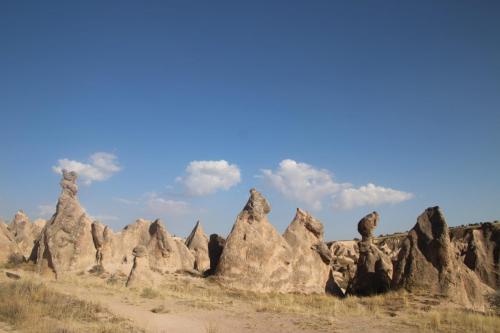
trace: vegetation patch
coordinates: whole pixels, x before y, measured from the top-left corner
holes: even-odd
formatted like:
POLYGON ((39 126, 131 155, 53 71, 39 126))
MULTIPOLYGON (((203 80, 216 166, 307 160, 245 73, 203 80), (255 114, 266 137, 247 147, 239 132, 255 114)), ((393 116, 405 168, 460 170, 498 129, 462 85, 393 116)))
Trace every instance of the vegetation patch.
POLYGON ((18 330, 36 333, 49 332, 89 332, 108 333, 121 332, 125 330, 132 332, 141 332, 122 319, 111 314, 99 304, 81 300, 75 297, 56 292, 42 283, 31 281, 21 281, 17 281, 0 283, 0 320, 6 322, 18 330))

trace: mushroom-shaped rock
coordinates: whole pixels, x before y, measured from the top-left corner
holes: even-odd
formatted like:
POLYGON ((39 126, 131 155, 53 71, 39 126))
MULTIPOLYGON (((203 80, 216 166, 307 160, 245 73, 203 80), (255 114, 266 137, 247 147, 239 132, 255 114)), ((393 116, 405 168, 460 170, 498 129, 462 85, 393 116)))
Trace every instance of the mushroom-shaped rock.
POLYGON ((374 211, 374 212, 371 213, 367 215, 359 221, 358 226, 358 231, 361 235, 362 236, 362 240, 365 241, 373 238, 373 232, 376 227, 378 223, 379 217, 378 213, 374 211))
POLYGON ((216 275, 220 282, 235 288, 264 292, 275 291, 286 291, 290 288, 289 280, 291 273, 292 252, 289 244, 268 221, 267 215, 270 211, 270 206, 266 199, 253 188, 250 192, 250 198, 238 216, 230 234, 227 239, 218 265, 216 275))
POLYGON ((203 273, 210 268, 210 262, 208 246, 208 238, 204 232, 199 220, 188 237, 185 243, 194 256, 195 260, 194 265, 194 269, 202 273, 203 273))
POLYGON ((77 174, 73 172, 62 170, 62 179, 60 183, 62 190, 56 208, 56 212, 47 223, 36 243, 31 257, 37 262, 38 272, 50 272, 54 273, 56 278, 64 273, 72 271, 85 271, 92 267, 95 261, 95 254, 91 231, 91 221, 80 204, 76 196, 78 188, 76 184, 77 174))
POLYGON ((348 288, 348 294, 365 295, 370 295, 384 292, 390 290, 393 269, 391 259, 373 243, 373 231, 378 224, 379 216, 375 211, 363 217, 358 224, 358 230, 362 236, 362 240, 358 243, 359 255, 355 276, 348 288))
POLYGON ((455 257, 453 248, 450 241, 449 230, 443 214, 439 207, 432 207, 425 210, 418 218, 416 224, 403 242, 395 267, 392 284, 395 288, 403 287, 409 290, 426 290, 432 293, 446 295, 452 299, 468 307, 479 309, 484 309, 484 294, 492 292, 491 288, 480 282, 479 278, 465 265, 455 257))
POLYGON ((159 275, 151 270, 149 265, 148 258, 148 251, 145 246, 140 245, 133 248, 132 255, 134 256, 133 265, 126 283, 126 287, 150 287, 155 286, 159 278, 159 275))

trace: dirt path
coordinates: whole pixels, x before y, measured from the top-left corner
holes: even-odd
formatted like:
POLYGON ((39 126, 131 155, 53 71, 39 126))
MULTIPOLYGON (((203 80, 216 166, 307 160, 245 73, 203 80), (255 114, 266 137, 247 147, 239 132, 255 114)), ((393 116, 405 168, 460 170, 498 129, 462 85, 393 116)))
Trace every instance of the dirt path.
POLYGON ((138 327, 152 333, 215 332, 225 333, 242 332, 267 332, 271 333, 286 332, 324 332, 328 330, 315 328, 311 329, 307 328, 307 323, 301 324, 298 319, 290 315, 266 313, 259 313, 249 309, 244 303, 236 303, 222 309, 215 308, 211 310, 194 306, 189 302, 173 298, 160 299, 150 299, 133 297, 121 295, 115 295, 105 291, 58 284, 53 284, 54 288, 61 292, 74 295, 88 301, 99 302, 113 313, 121 317, 128 319, 138 327), (151 310, 161 308, 163 313, 155 313, 151 310))

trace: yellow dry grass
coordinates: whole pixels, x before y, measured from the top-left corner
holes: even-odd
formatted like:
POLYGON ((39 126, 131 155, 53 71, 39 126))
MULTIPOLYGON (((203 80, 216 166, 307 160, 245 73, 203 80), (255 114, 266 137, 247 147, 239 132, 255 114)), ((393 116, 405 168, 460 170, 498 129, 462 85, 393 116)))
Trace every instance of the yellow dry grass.
POLYGON ((132 332, 139 332, 124 320, 113 315, 96 303, 83 301, 71 296, 56 292, 43 283, 29 280, 20 280, 18 281, 6 281, 0 283, 0 320, 9 324, 14 328, 21 331, 37 333, 48 332, 88 332, 109 333, 122 332, 126 330, 132 332))
MULTIPOLYGON (((424 293, 411 294, 404 291, 395 291, 371 297, 355 297, 339 298, 326 295, 312 295, 272 293, 266 294, 237 290, 221 286, 215 279, 205 279, 176 274, 164 275, 161 285, 155 288, 133 289, 124 287, 126 277, 117 277, 107 278, 88 275, 68 276, 54 283, 80 287, 106 294, 125 297, 128 304, 139 304, 145 299, 165 300, 174 299, 179 303, 199 310, 208 311, 215 309, 230 313, 242 308, 259 313, 267 313, 293 315, 295 325, 301 329, 324 330, 338 330, 339 322, 354 322, 361 317, 394 331, 458 333, 462 332, 493 333, 500 333, 500 316, 494 312, 486 313, 471 312, 449 303, 443 298, 436 299, 424 293)), ((50 301, 35 302, 33 310, 28 311, 36 314, 28 320, 33 321, 42 314, 52 312, 38 307, 54 308, 53 315, 49 315, 48 323, 59 322, 59 326, 69 325, 67 332, 77 331, 84 321, 88 332, 120 332, 106 320, 106 325, 98 319, 110 315, 97 305, 88 304, 80 301, 69 300, 64 303, 71 305, 68 309, 50 305, 50 301), (78 308, 83 312, 76 314, 70 307, 78 308), (56 315, 62 311, 64 316, 56 315)), ((20 317, 9 313, 4 318, 5 305, 0 310, 0 320, 7 321, 17 327, 22 324, 5 319, 20 317)), ((170 308, 161 305, 150 310, 156 313, 170 313, 170 308)), ((210 323, 205 330, 213 332, 219 329, 210 323)), ((5 288, 1 288, 0 298, 4 298, 5 288)), ((31 297, 40 299, 38 290, 31 297)), ((23 294, 20 288, 11 295, 23 294)), ((47 328, 38 331, 50 332, 47 328)))

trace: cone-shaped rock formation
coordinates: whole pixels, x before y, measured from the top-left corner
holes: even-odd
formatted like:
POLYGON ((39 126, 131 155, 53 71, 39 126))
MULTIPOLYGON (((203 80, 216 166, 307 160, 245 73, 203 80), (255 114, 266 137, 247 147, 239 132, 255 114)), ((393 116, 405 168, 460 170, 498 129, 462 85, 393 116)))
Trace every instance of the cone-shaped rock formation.
POLYGON ((210 261, 208 249, 208 238, 205 233, 199 221, 198 220, 195 226, 190 234, 186 240, 186 245, 193 254, 195 259, 194 269, 202 273, 210 269, 210 261))
POLYGON ((290 284, 290 291, 305 293, 323 293, 326 291, 332 292, 327 288, 327 284, 329 277, 330 267, 329 252, 323 240, 323 226, 320 221, 301 209, 297 208, 296 214, 293 220, 286 230, 283 236, 290 246, 292 250, 291 262, 292 270, 288 283, 290 284))
POLYGON ((216 274, 221 282, 236 288, 265 292, 276 291, 287 291, 292 268, 291 247, 269 222, 267 216, 271 209, 266 199, 255 189, 251 189, 249 200, 237 218, 232 230, 227 239, 218 265, 216 274))

